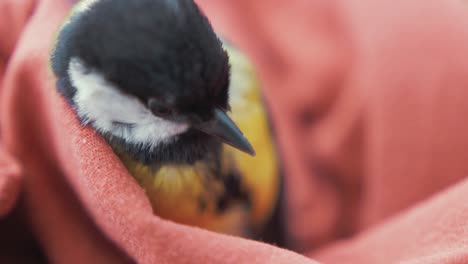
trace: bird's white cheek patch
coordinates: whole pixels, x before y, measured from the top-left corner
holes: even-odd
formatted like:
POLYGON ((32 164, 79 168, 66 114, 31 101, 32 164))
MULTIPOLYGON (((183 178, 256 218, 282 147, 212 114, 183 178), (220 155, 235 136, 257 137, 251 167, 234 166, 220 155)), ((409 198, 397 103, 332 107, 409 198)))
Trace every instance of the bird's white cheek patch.
POLYGON ((72 85, 77 89, 74 98, 78 114, 84 123, 89 123, 97 130, 104 133, 109 133, 117 137, 124 139, 130 143, 142 144, 151 148, 155 147, 160 144, 169 142, 175 140, 179 134, 184 133, 188 128, 188 124, 177 123, 159 118, 155 116, 136 98, 125 94, 108 82, 99 72, 87 69, 85 65, 77 58, 72 58, 70 62, 68 70, 72 85))

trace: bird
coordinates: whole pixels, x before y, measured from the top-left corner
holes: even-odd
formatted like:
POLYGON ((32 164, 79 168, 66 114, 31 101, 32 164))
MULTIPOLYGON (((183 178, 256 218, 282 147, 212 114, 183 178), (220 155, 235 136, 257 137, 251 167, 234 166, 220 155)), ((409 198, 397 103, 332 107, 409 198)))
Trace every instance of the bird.
POLYGON ((280 167, 267 107, 263 99, 254 66, 243 52, 216 33, 207 17, 193 0, 82 0, 75 5, 57 32, 50 58, 51 69, 56 79, 56 91, 71 107, 82 125, 92 129, 108 143, 138 184, 144 189, 155 214, 164 219, 221 233, 250 238, 259 238, 278 208, 281 186, 280 167))

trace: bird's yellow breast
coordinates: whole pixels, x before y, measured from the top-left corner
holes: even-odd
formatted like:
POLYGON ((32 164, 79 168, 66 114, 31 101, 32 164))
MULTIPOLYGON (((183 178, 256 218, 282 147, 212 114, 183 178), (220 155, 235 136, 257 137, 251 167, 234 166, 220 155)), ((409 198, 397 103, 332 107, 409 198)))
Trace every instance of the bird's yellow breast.
POLYGON ((155 169, 137 162, 122 154, 121 157, 129 171, 145 190, 157 215, 180 223, 197 226, 219 232, 241 235, 245 235, 247 229, 260 227, 270 216, 275 205, 279 188, 279 175, 274 146, 266 111, 262 101, 257 80, 252 66, 244 56, 230 46, 226 46, 230 58, 232 75, 231 80, 230 93, 231 117, 249 140, 256 151, 256 156, 252 157, 227 145, 223 146, 221 161, 221 175, 213 175, 213 165, 206 162, 197 162, 192 165, 164 165, 155 169), (242 178, 242 187, 249 195, 250 205, 238 204, 221 213, 217 209, 216 198, 226 191, 225 187, 220 180, 232 169, 237 171, 242 178))

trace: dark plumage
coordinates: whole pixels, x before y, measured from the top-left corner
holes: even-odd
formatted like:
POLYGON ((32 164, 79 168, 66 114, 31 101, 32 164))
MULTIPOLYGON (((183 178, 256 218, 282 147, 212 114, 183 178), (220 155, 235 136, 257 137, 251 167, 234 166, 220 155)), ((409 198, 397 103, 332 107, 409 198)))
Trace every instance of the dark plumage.
POLYGON ((126 142, 121 138, 114 137, 111 135, 104 135, 109 143, 114 147, 119 146, 117 151, 126 153, 143 164, 150 165, 158 164, 157 165, 172 163, 185 163, 192 164, 197 161, 202 160, 213 160, 219 157, 223 145, 217 140, 208 135, 192 129, 182 134, 178 137, 177 141, 165 144, 161 144, 151 151, 143 146, 126 142))
MULTIPOLYGON (((70 82, 67 70, 71 58, 78 57, 91 69, 97 69, 106 79, 124 92, 135 96, 147 105, 149 98, 160 98, 174 113, 166 118, 171 120, 196 122, 210 119, 215 108, 228 109, 228 91, 230 71, 228 56, 206 18, 192 0, 100 0, 87 11, 74 13, 69 22, 61 31, 52 58, 52 67, 58 78, 57 83, 59 92, 73 105, 72 99, 75 93, 75 89, 70 82)), ((175 142, 159 146, 150 152, 144 144, 126 144, 125 149, 137 159, 145 163, 164 162, 186 162, 191 163, 202 158, 209 149, 219 149, 221 144, 211 137, 197 130, 190 129, 175 142)), ((124 143, 121 139, 106 135, 110 141, 119 144, 124 143)))
MULTIPOLYGON (((76 56, 82 59, 89 67, 99 69, 107 78, 125 92, 143 99, 153 96, 160 97, 176 96, 175 101, 182 111, 187 112, 195 110, 205 111, 208 106, 214 105, 227 108, 228 97, 229 71, 228 57, 221 44, 206 18, 191 0, 164 1, 142 0, 100 0, 88 11, 77 14, 71 18, 71 25, 62 31, 52 64, 54 71, 60 76, 66 75, 69 59, 76 56)), ((65 91, 66 96, 74 93, 71 91, 65 91)), ((70 89, 69 85, 64 89, 70 89)))

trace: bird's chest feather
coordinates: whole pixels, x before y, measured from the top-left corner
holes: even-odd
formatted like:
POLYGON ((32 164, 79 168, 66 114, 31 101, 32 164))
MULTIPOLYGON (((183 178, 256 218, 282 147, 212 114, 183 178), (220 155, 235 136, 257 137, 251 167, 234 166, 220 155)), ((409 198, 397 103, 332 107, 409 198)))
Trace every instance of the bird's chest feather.
POLYGON ((241 235, 248 233, 250 219, 251 201, 249 196, 251 192, 245 181, 245 176, 236 169, 235 160, 229 151, 224 151, 222 155, 215 160, 205 160, 196 162, 192 164, 166 164, 155 166, 143 164, 132 159, 124 154, 119 155, 131 174, 145 190, 156 214, 161 217, 185 224, 197 226, 220 232, 241 235))

